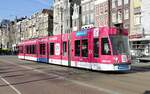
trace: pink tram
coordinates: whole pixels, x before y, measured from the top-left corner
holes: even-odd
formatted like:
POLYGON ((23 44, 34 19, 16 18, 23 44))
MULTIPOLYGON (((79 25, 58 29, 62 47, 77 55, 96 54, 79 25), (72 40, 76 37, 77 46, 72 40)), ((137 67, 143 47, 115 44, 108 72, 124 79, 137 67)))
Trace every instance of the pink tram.
POLYGON ((131 67, 128 42, 128 34, 127 30, 122 30, 112 27, 111 28, 105 27, 101 27, 99 28, 95 28, 87 29, 75 32, 72 32, 69 36, 69 34, 58 35, 41 38, 30 40, 23 41, 23 42, 18 45, 19 51, 18 57, 21 59, 37 61, 38 62, 43 62, 53 64, 63 65, 66 66, 84 68, 93 70, 110 71, 125 71, 130 70, 131 67))

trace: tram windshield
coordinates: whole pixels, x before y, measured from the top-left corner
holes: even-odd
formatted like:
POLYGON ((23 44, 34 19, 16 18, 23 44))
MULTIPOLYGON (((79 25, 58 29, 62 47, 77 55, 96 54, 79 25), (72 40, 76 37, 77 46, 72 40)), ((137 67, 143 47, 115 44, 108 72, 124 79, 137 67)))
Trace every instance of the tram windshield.
POLYGON ((113 53, 115 55, 124 54, 128 55, 129 53, 128 39, 128 37, 126 36, 119 35, 117 36, 111 36, 110 39, 112 43, 113 53))

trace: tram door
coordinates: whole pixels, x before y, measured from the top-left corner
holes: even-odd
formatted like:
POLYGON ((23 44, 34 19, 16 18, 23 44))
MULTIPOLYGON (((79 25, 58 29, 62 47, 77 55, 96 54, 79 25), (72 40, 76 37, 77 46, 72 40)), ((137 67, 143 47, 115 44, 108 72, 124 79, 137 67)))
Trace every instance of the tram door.
POLYGON ((72 59, 71 66, 79 67, 84 68, 91 69, 91 49, 90 51, 91 47, 91 40, 90 42, 91 32, 89 31, 79 31, 81 32, 72 33, 72 41, 71 45, 72 47, 70 48, 74 48, 70 51, 72 51, 72 56, 73 54, 72 59))
POLYGON ((66 66, 70 66, 69 53, 69 47, 68 34, 63 34, 62 37, 62 48, 61 46, 62 49, 61 50, 62 54, 61 55, 62 65, 66 66))
POLYGON ((41 62, 48 63, 48 54, 47 50, 48 52, 47 43, 45 42, 39 42, 38 45, 38 49, 39 47, 38 52, 38 61, 41 62))
POLYGON ((91 65, 93 70, 99 70, 100 69, 98 65, 99 65, 101 54, 100 56, 100 52, 101 48, 100 50, 101 46, 100 37, 100 33, 99 28, 95 28, 94 30, 93 28, 93 31, 91 35, 92 35, 91 38, 91 43, 90 41, 91 45, 91 53, 92 51, 91 56, 91 65))

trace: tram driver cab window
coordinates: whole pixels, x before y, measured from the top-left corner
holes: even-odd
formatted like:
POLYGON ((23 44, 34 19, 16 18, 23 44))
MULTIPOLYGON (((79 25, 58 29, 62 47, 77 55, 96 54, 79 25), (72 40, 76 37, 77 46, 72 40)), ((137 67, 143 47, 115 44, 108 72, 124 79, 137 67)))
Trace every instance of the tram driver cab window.
POLYGON ((111 55, 111 52, 109 43, 108 38, 102 38, 102 44, 101 42, 102 46, 102 50, 100 51, 102 51, 102 55, 111 55))

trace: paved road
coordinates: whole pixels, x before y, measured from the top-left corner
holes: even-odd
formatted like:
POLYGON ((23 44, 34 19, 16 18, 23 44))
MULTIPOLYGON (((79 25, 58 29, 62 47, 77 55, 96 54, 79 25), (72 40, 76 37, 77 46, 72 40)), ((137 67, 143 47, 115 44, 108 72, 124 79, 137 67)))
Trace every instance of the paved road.
POLYGON ((150 63, 133 64, 132 70, 129 72, 98 72, 80 69, 64 67, 55 65, 45 64, 28 61, 20 60, 16 58, 18 57, 12 56, 0 56, 0 94, 143 94, 148 90, 150 90, 150 63))

